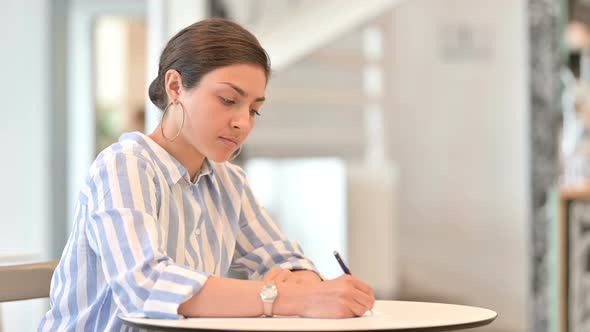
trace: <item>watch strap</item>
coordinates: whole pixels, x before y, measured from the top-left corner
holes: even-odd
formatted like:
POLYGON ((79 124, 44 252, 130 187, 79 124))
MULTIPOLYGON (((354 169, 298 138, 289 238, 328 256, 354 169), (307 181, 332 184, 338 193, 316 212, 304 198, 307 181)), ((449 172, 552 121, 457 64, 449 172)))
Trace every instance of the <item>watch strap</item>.
POLYGON ((273 302, 263 302, 263 306, 264 316, 267 317, 273 317, 272 311, 273 307, 273 302))

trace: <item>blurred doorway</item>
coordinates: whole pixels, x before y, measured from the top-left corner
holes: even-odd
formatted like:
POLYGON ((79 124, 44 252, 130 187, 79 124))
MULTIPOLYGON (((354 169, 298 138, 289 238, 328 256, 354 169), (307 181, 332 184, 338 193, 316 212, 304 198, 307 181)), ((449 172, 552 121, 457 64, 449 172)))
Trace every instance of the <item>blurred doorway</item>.
POLYGON ((117 16, 102 16, 97 18, 94 28, 94 59, 93 63, 95 75, 94 94, 94 105, 96 120, 96 154, 115 142, 123 132, 136 131, 143 131, 145 127, 145 102, 147 57, 146 50, 146 23, 144 18, 117 16))

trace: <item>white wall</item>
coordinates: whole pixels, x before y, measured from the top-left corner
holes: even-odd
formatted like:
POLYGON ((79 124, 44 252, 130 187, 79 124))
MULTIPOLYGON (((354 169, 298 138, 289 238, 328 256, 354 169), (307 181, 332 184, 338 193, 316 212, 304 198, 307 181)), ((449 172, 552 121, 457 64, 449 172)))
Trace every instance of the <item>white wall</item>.
POLYGON ((388 68, 390 108, 386 113, 388 141, 392 158, 398 163, 400 174, 399 198, 402 289, 404 297, 437 299, 487 307, 498 311, 501 315, 493 325, 495 329, 510 331, 525 331, 527 322, 526 300, 528 267, 527 246, 528 205, 527 166, 527 31, 525 1, 503 0, 411 0, 396 8, 389 18, 391 41, 387 51, 392 61, 388 68))
POLYGON ((0 203, 2 213, 0 239, 0 257, 6 255, 38 254, 45 249, 44 229, 40 229, 47 213, 47 173, 48 151, 47 140, 49 111, 48 79, 49 48, 47 38, 48 13, 46 0, 35 0, 34 4, 26 5, 17 0, 10 0, 8 4, 4 3, 2 17, 0 21, 0 40, 3 46, 0 55, 0 62, 4 79, 0 81, 0 95, 3 102, 2 121, 0 121, 0 144, 4 155, 0 177, 0 203))
MULTIPOLYGON (((49 153, 48 138, 50 109, 49 86, 49 62, 51 58, 49 39, 49 0, 33 0, 25 2, 18 0, 2 1, 2 12, 0 22, 0 41, 2 48, 0 55, 1 70, 3 78, 0 82, 0 98, 3 102, 0 125, 0 149, 3 155, 0 176, 0 246, 0 264, 22 260, 36 260, 45 259, 48 254, 48 226, 49 212, 48 203, 49 153)), ((40 319, 44 304, 17 303, 1 305, 4 328, 8 331, 31 331, 40 319)))

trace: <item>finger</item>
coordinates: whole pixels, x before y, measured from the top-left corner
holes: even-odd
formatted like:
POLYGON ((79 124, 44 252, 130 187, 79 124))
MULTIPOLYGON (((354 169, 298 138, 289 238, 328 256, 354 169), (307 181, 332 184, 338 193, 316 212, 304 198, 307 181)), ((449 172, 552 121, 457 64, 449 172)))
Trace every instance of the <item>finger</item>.
POLYGON ((274 278, 275 281, 279 282, 283 282, 288 280, 292 278, 295 275, 289 270, 281 270, 274 278))
POLYGON ((372 309, 374 304, 374 298, 363 292, 357 289, 355 289, 352 297, 354 301, 355 301, 364 308, 365 312, 372 309))
POLYGON ((280 270, 276 268, 271 268, 265 275, 263 278, 263 280, 264 282, 268 282, 274 280, 274 277, 282 270, 280 270))
POLYGON ((355 288, 359 289, 359 290, 373 298, 374 298, 374 293, 372 288, 368 285, 362 281, 356 278, 353 279, 353 284, 355 288))
POLYGON ((368 310, 365 306, 358 302, 354 300, 352 300, 347 303, 349 309, 354 315, 358 317, 364 315, 367 310, 368 310))
POLYGON ((352 298, 367 309, 365 310, 370 310, 373 308, 375 299, 374 294, 372 288, 363 282, 356 278, 352 276, 345 276, 342 280, 346 283, 351 287, 349 295, 351 300, 352 298))
POLYGON ((282 282, 286 281, 290 279, 293 273, 289 270, 280 269, 276 268, 272 268, 267 275, 263 280, 266 282, 271 282, 269 281, 278 282, 282 282))

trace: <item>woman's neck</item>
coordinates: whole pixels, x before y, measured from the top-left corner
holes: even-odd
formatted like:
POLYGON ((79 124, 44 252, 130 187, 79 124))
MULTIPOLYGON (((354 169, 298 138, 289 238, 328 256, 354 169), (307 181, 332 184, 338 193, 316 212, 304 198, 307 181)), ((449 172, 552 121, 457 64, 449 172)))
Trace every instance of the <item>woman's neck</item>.
POLYGON ((171 142, 162 136, 161 129, 159 125, 152 133, 148 135, 149 137, 169 153, 185 167, 189 174, 191 181, 194 181, 205 159, 203 155, 192 146, 185 141, 184 141, 182 136, 177 137, 173 142, 171 142))

